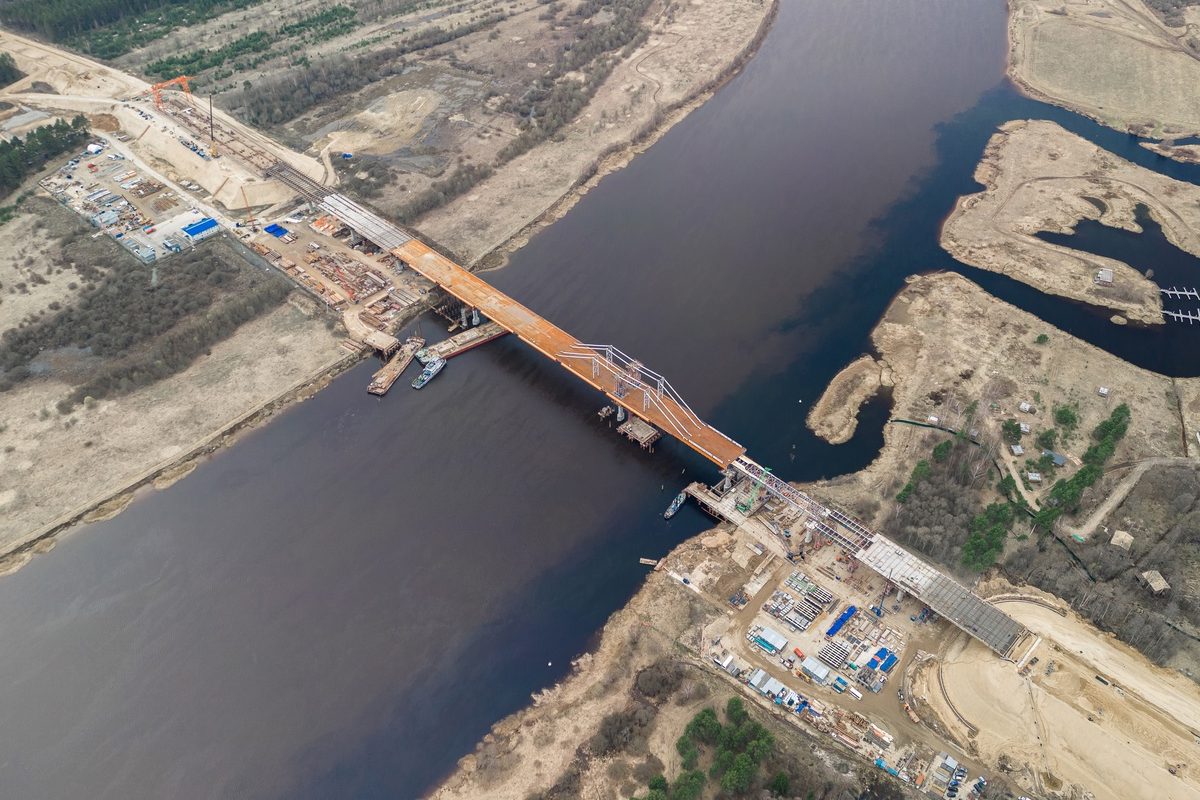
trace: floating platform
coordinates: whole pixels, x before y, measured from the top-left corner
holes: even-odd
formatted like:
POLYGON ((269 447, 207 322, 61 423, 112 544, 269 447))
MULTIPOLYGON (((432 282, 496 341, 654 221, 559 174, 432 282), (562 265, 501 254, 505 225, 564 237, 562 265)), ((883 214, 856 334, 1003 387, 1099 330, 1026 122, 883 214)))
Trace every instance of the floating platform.
POLYGON ((402 374, 412 361, 417 351, 424 346, 425 341, 422 337, 411 336, 387 364, 373 375, 373 379, 367 390, 370 393, 380 396, 385 395, 402 374))
POLYGON ((628 419, 618 427, 618 431, 624 434, 632 441, 639 443, 643 449, 652 449, 652 445, 661 437, 662 432, 642 419, 634 415, 630 415, 628 419))
POLYGON ((507 334, 507 330, 495 322, 488 322, 479 326, 468 329, 443 341, 425 348, 417 353, 417 358, 424 364, 436 357, 448 359, 507 334))

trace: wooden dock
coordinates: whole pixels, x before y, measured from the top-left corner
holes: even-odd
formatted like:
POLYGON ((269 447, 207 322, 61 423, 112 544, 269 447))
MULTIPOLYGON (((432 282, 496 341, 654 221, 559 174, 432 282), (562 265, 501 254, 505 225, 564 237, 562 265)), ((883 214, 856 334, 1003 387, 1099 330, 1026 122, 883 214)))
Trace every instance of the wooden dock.
POLYGON ((1182 299, 1191 299, 1200 300, 1200 290, 1186 288, 1180 289, 1173 287, 1169 289, 1160 289, 1161 294, 1171 298, 1182 299))
POLYGON ((418 352, 417 357, 422 363, 426 363, 434 357, 448 359, 507 334, 507 330, 496 322, 488 322, 473 328, 470 328, 443 341, 430 346, 418 352))
POLYGON ((402 374, 412 361, 417 351, 423 347, 426 342, 423 338, 411 335, 386 365, 373 374, 373 379, 367 390, 370 393, 380 396, 385 395, 402 374))

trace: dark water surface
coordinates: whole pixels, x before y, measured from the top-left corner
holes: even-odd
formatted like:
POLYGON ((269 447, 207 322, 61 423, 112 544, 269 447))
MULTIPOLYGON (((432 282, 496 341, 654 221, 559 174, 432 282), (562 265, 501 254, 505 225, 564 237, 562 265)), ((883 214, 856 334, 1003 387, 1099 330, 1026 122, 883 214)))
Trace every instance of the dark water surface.
MULTIPOLYGON (((693 477, 716 479, 715 469, 673 442, 648 456, 596 418, 601 399, 521 343, 506 339, 457 358, 425 391, 413 392, 403 382, 383 401, 364 393, 373 364, 361 365, 164 492, 152 493, 116 519, 81 530, 0 584, 0 798, 414 798, 428 790, 500 718, 557 679, 643 579, 638 556, 658 556, 707 525, 691 505, 668 524, 659 516, 675 492, 693 477)), ((1002 82, 1006 10, 1002 0, 810 0, 785 3, 774 31, 743 73, 630 166, 613 175, 489 280, 584 340, 616 344, 668 376, 696 410, 791 480, 858 470, 879 450, 886 404, 869 406, 855 441, 835 449, 806 432, 802 417, 834 372, 867 347, 867 334, 907 273, 955 266, 936 246, 937 227, 958 194, 976 190, 970 175, 994 126, 1021 115, 1053 118, 1133 161, 1141 157, 1130 139, 1020 97, 1002 82)), ((1147 339, 1131 346, 1094 311, 1044 297, 1004 278, 962 269, 989 289, 1080 335, 1182 372, 1200 365, 1147 339)), ((1171 174, 1195 180, 1197 170, 1178 165, 1171 174)))

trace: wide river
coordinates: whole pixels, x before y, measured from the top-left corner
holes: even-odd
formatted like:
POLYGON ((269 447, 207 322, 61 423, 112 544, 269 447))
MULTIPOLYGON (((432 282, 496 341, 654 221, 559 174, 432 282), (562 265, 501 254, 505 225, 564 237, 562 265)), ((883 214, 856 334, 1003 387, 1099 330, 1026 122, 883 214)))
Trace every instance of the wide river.
MULTIPOLYGON (((672 442, 645 454, 596 418, 602 399, 520 342, 506 339, 458 358, 419 394, 402 383, 382 401, 364 393, 373 365, 365 363, 205 464, 173 488, 146 496, 113 521, 82 528, 0 585, 0 798, 415 798, 434 786, 494 723, 560 677, 644 578, 638 557, 657 557, 707 524, 693 506, 666 524, 660 513, 688 480, 718 478, 715 469, 672 442)), ((625 169, 613 175, 488 279, 586 342, 612 342, 668 376, 695 409, 788 479, 811 479, 859 469, 879 450, 887 404, 871 406, 855 441, 835 449, 812 438, 803 416, 833 374, 867 347, 867 335, 908 272, 955 266, 936 246, 937 227, 958 194, 974 190, 971 173, 994 126, 1018 115, 1055 118, 1131 158, 1150 159, 1121 136, 1017 96, 1003 80, 1006 31, 1004 0, 787 0, 765 45, 743 73, 625 169)), ((1115 350, 1132 348, 1165 372, 1194 370, 1159 334, 1145 334, 1135 348, 1091 311, 1041 298, 1001 278, 965 272, 991 289, 1115 350)))

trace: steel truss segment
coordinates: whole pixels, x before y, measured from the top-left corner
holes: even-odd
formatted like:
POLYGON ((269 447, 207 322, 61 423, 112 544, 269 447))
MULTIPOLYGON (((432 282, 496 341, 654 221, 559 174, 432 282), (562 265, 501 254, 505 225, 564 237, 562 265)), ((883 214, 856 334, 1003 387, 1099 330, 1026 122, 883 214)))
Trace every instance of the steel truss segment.
POLYGON ((681 408, 690 424, 700 427, 704 426, 703 422, 664 376, 650 369, 638 360, 631 357, 612 345, 576 342, 574 346, 580 350, 602 355, 607 363, 623 369, 632 385, 648 393, 653 393, 663 398, 668 397, 681 408))

